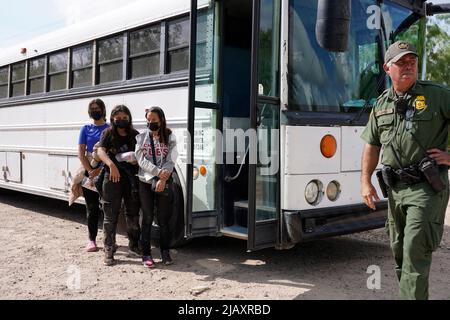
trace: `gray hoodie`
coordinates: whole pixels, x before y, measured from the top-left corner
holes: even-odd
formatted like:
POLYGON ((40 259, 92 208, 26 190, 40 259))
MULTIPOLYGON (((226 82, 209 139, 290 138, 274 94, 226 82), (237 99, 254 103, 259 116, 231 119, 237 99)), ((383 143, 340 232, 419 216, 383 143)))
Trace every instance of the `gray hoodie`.
POLYGON ((136 136, 136 145, 135 154, 139 167, 138 177, 142 182, 151 183, 151 179, 159 175, 160 171, 164 169, 172 173, 178 156, 176 137, 173 133, 169 135, 169 145, 161 144, 158 140, 154 140, 154 143, 156 155, 156 166, 153 162, 152 150, 150 140, 150 130, 144 130, 146 131, 136 136))

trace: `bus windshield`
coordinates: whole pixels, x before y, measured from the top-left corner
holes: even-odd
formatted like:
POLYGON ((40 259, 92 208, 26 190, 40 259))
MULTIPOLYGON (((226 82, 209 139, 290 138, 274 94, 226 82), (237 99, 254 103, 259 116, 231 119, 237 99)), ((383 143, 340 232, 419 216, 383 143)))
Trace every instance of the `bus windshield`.
POLYGON ((376 98, 384 89, 384 75, 380 56, 381 46, 385 46, 385 36, 392 37, 405 20, 412 14, 410 10, 386 0, 381 7, 377 6, 378 1, 370 0, 352 0, 352 12, 348 48, 347 52, 330 52, 320 47, 316 39, 315 32, 317 12, 317 0, 306 1, 300 0, 290 0, 289 37, 290 41, 288 74, 289 88, 289 100, 288 109, 295 111, 330 112, 359 112, 363 106, 372 106, 376 98))

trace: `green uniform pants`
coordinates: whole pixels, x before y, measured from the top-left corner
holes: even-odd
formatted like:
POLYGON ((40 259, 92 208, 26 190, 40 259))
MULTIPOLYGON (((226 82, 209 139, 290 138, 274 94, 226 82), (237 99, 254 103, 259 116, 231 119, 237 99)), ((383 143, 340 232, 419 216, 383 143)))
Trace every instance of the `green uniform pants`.
POLYGON ((388 219, 386 225, 390 238, 390 242, 396 265, 396 273, 399 281, 400 299, 428 299, 428 282, 432 256, 432 252, 436 250, 442 238, 445 214, 449 196, 449 192, 447 172, 442 174, 442 180, 446 182, 446 189, 438 193, 434 192, 427 182, 423 182, 410 186, 398 183, 389 192, 389 202, 388 219))

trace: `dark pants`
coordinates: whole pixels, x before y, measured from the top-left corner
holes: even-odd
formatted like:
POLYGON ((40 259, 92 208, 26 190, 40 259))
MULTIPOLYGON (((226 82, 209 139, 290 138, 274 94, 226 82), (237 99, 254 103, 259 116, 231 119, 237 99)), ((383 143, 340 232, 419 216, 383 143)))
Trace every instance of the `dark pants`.
POLYGON ((139 218, 139 201, 137 193, 132 194, 131 189, 131 185, 126 176, 122 175, 119 182, 115 183, 109 180, 109 173, 106 173, 103 183, 103 196, 102 201, 103 205, 104 217, 103 229, 104 233, 104 241, 105 251, 111 250, 113 245, 114 245, 119 213, 121 208, 122 200, 123 199, 125 206, 125 214, 127 229, 127 233, 130 247, 134 247, 138 245, 140 235, 139 218))
POLYGON ((155 205, 155 199, 156 201, 156 205, 157 217, 160 230, 160 249, 165 250, 169 249, 170 236, 168 223, 171 213, 169 200, 170 196, 164 196, 154 192, 151 189, 151 184, 139 182, 139 195, 141 203, 141 208, 143 213, 142 222, 142 229, 140 241, 144 255, 151 255, 151 228, 154 217, 155 205))
POLYGON ((101 210, 100 209, 99 194, 96 192, 83 187, 82 186, 83 193, 84 199, 85 197, 88 229, 89 240, 95 241, 98 231, 98 221, 100 214, 101 210))

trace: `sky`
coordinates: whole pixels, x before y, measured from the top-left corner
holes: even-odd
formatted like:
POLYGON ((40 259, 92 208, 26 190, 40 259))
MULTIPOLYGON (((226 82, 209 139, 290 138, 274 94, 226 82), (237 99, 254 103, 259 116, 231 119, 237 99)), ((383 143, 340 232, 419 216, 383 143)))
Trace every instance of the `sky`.
MULTIPOLYGON (((2 49, 17 45, 24 41, 45 33, 53 31, 64 27, 73 23, 78 22, 120 7, 133 2, 140 1, 158 1, 163 2, 166 0, 73 0, 69 1, 65 0, 0 0, 2 10, 0 12, 0 55, 2 49), (4 3, 8 1, 7 5, 4 3)), ((433 3, 448 3, 450 0, 434 0, 433 3)))

